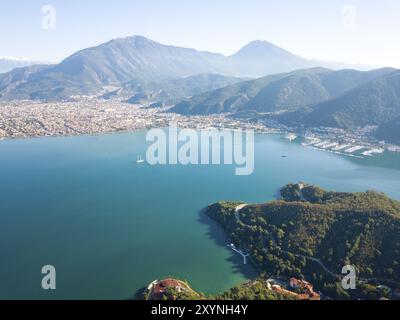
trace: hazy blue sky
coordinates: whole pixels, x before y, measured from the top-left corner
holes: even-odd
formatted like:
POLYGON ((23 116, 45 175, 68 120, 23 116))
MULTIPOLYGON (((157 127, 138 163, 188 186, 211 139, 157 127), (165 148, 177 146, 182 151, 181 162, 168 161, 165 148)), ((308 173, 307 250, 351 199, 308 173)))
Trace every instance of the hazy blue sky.
POLYGON ((266 40, 305 57, 354 63, 362 63, 380 66, 388 65, 400 67, 400 0, 331 0, 327 1, 305 0, 142 0, 50 0, 46 1, 36 0, 0 0, 0 55, 23 57, 36 60, 59 61, 75 51, 107 41, 114 38, 139 34, 163 43, 191 47, 202 50, 231 54, 247 43, 255 39, 266 40), (47 4, 53 5, 56 10, 56 28, 48 31, 42 28, 42 6, 47 4))

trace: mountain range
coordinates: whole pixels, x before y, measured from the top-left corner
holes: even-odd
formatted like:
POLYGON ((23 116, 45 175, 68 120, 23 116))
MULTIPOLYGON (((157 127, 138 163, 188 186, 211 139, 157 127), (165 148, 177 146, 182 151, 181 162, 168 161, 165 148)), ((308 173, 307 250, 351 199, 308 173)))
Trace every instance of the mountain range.
POLYGON ((350 90, 370 81, 385 75, 392 73, 395 69, 386 68, 369 71, 343 70, 335 71, 323 68, 313 68, 311 69, 299 70, 292 72, 273 75, 228 86, 196 96, 181 102, 171 110, 178 113, 190 114, 236 113, 246 111, 252 111, 260 113, 271 113, 293 111, 325 101, 341 95, 350 90))
POLYGON ((252 41, 232 56, 161 44, 141 36, 135 36, 108 41, 103 44, 76 52, 56 65, 29 65, 0 74, 0 100, 27 99, 51 101, 67 100, 78 96, 92 96, 107 99, 118 98, 133 103, 156 105, 173 104, 171 111, 183 114, 210 114, 215 113, 254 114, 258 117, 271 117, 290 126, 316 127, 321 126, 349 129, 371 125, 378 127, 377 137, 392 142, 398 141, 399 131, 398 126, 400 115, 400 71, 389 68, 365 71, 354 70, 342 64, 305 59, 265 41, 252 41))
POLYGON ((376 138, 395 143, 399 143, 400 129, 399 123, 400 115, 400 70, 386 68, 369 71, 343 70, 335 71, 322 68, 312 68, 288 73, 273 75, 231 85, 187 99, 175 105, 171 111, 183 114, 204 114, 227 113, 238 115, 249 115, 257 117, 269 117, 292 127, 333 127, 347 129, 352 129, 368 126, 378 126, 376 138))
POLYGON ((16 68, 26 67, 32 65, 40 63, 36 61, 31 61, 26 59, 22 59, 13 57, 0 56, 0 73, 5 73, 10 71, 16 68))
MULTIPOLYGON (((15 69, 5 74, 0 74, 0 94, 2 99, 40 99, 49 100, 66 99, 78 95, 93 95, 98 96, 122 87, 127 83, 140 82, 162 82, 202 74, 218 74, 231 77, 260 77, 269 74, 287 72, 302 68, 330 66, 333 64, 303 58, 293 54, 268 42, 262 41, 255 41, 250 43, 233 55, 227 56, 220 54, 161 44, 141 36, 130 37, 112 40, 98 46, 81 50, 68 57, 57 65, 28 67, 20 69, 15 69)), ((336 65, 339 69, 346 65, 336 65)))
POLYGON ((168 81, 160 82, 133 81, 124 85, 122 89, 118 89, 113 95, 122 96, 135 92, 137 92, 126 101, 133 104, 148 104, 151 106, 159 106, 176 103, 187 97, 196 95, 211 91, 246 80, 245 78, 230 77, 217 74, 200 74, 191 76, 184 77, 168 81))
POLYGON ((400 71, 393 71, 365 83, 341 95, 320 103, 307 110, 301 110, 297 113, 287 115, 286 118, 291 122, 302 123, 306 125, 316 126, 335 127, 349 129, 371 125, 382 125, 396 117, 400 116, 400 71))
POLYGON ((391 69, 384 69, 382 73, 389 72, 347 91, 343 94, 333 98, 299 110, 281 115, 279 120, 290 125, 312 127, 319 127, 317 126, 351 129, 368 126, 377 126, 376 138, 395 143, 399 143, 400 129, 399 123, 400 115, 400 70, 388 71, 391 69))

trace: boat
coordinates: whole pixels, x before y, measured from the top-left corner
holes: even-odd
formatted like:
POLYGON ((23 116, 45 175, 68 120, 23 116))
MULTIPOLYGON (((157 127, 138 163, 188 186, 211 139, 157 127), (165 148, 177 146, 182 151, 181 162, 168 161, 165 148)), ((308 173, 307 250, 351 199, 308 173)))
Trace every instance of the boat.
POLYGON ((136 162, 137 163, 144 163, 144 158, 143 160, 141 156, 138 156, 136 162))
POLYGON ((293 133, 288 133, 285 137, 285 139, 289 140, 291 142, 296 139, 297 139, 297 135, 293 133))

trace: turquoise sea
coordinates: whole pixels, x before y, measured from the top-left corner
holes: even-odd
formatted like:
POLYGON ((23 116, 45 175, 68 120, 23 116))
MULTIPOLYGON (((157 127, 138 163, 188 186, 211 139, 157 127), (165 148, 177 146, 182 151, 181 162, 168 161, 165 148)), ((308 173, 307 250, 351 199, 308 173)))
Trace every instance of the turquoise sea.
POLYGON ((243 266, 241 259, 226 247, 228 241, 218 227, 199 212, 208 204, 221 200, 239 200, 247 202, 261 202, 270 200, 277 196, 279 188, 287 183, 302 181, 319 185, 325 188, 344 191, 378 190, 400 200, 400 154, 385 154, 366 159, 357 159, 302 147, 298 144, 288 142, 278 135, 256 135, 254 173, 249 176, 235 176, 233 165, 174 165, 154 166, 136 163, 137 156, 146 152, 145 131, 132 133, 108 134, 89 136, 8 140, 0 141, 0 299, 125 299, 134 296, 135 292, 155 279, 172 276, 188 280, 193 288, 204 293, 217 293, 254 276, 251 266, 243 266), (41 287, 41 267, 49 264, 55 266, 57 273, 57 290, 45 292, 41 287))

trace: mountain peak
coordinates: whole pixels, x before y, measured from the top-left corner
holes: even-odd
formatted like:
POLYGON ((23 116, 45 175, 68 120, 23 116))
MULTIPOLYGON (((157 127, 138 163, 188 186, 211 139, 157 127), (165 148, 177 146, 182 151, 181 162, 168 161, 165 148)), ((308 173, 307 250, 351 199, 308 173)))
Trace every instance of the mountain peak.
POLYGON ((157 44, 156 42, 144 36, 140 35, 135 35, 133 36, 119 38, 108 41, 110 42, 105 43, 105 45, 114 44, 128 44, 139 47, 147 45, 152 45, 157 44))
POLYGON ((282 55, 280 54, 288 55, 288 54, 293 56, 292 54, 285 50, 267 41, 256 40, 251 42, 246 45, 236 53, 232 56, 243 58, 243 57, 252 58, 260 57, 265 56, 263 57, 274 55, 282 55))
MULTIPOLYGON (((273 74, 326 65, 322 63, 316 63, 293 54, 266 41, 252 41, 235 54, 229 57, 219 54, 171 45, 166 45, 152 40, 140 35, 136 35, 128 37, 115 39, 103 44, 78 51, 56 65, 34 73, 29 71, 30 77, 26 77, 24 85, 16 88, 14 83, 2 83, 0 77, 0 93, 7 93, 7 98, 22 97, 26 98, 37 97, 41 99, 59 97, 64 99, 74 95, 91 95, 99 93, 107 86, 120 86, 131 81, 162 81, 169 80, 206 73, 223 74, 221 75, 255 78, 273 74), (54 88, 63 88, 57 91, 57 95, 53 94, 54 88)), ((6 71, 15 68, 6 66, 6 71)))
POLYGON ((267 48, 276 47, 275 45, 267 41, 261 40, 255 40, 248 43, 248 44, 243 47, 243 49, 246 48, 267 48))

